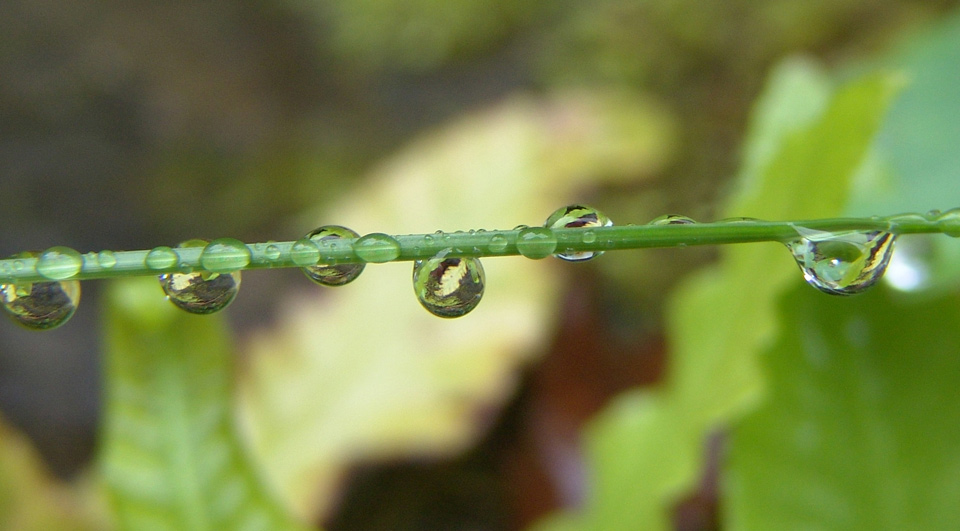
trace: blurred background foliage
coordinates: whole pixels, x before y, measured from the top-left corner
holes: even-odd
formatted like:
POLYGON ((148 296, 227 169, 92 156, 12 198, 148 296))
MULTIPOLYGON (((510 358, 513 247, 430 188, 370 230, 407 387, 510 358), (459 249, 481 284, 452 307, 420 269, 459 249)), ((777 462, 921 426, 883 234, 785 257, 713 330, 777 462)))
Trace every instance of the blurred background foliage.
MULTIPOLYGON (((514 529, 533 525, 595 529, 948 528, 955 522, 960 456, 951 426, 958 421, 956 310, 960 247, 952 238, 903 238, 885 287, 854 299, 829 299, 803 285, 785 250, 770 246, 617 252, 585 265, 489 259, 486 299, 472 315, 455 322, 435 320, 415 304, 406 265, 371 266, 354 285, 323 291, 292 270, 247 272, 240 297, 225 315, 203 321, 170 314, 169 304, 130 303, 160 292, 136 283, 87 282, 81 309, 65 328, 37 335, 4 323, 0 337, 0 522, 5 529, 98 528, 118 524, 185 529, 293 525, 283 514, 333 529, 514 529)), ((729 215, 772 218, 883 214, 960 206, 960 97, 960 10, 947 0, 696 1, 692 0, 516 1, 363 0, 343 2, 217 0, 187 4, 5 0, 0 15, 0 253, 67 245, 83 250, 148 248, 192 238, 293 239, 324 223, 344 224, 360 232, 420 232, 539 224, 557 206, 583 200, 603 210, 617 223, 640 223, 669 212, 710 220, 729 215), (890 78, 866 75, 878 71, 900 73, 903 85, 885 114, 890 78)))

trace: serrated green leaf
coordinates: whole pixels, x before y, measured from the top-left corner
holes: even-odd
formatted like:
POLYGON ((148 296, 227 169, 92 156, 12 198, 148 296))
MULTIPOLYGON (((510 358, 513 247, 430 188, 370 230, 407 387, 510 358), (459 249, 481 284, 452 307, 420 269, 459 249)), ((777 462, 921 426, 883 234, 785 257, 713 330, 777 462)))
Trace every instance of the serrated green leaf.
POLYGON ((100 463, 119 528, 141 530, 254 530, 301 529, 273 500, 251 465, 235 432, 232 405, 233 358, 224 324, 219 316, 194 316, 178 310, 164 300, 155 279, 118 280, 111 285, 106 325, 105 394, 106 407, 100 463))
POLYGON ((730 452, 725 475, 725 513, 731 529, 838 529, 953 529, 960 520, 960 417, 960 395, 956 394, 960 364, 955 324, 960 321, 960 306, 952 294, 934 300, 896 297, 881 288, 854 298, 829 298, 799 287, 782 299, 780 307, 785 323, 780 337, 763 357, 769 380, 769 393, 762 407, 737 423, 729 442, 730 452))
MULTIPOLYGON (((759 349, 775 335, 774 303, 785 287, 802 280, 787 252, 778 243, 724 247, 720 264, 697 275, 681 286, 667 311, 671 353, 671 369, 663 390, 626 393, 600 414, 587 431, 588 454, 593 470, 593 491, 583 514, 582 527, 593 529, 668 529, 671 510, 681 494, 690 489, 700 466, 703 441, 712 430, 752 405, 764 386, 755 361, 759 349)), ((745 185, 725 213, 730 216, 751 216, 768 219, 800 219, 836 215, 843 208, 850 180, 864 158, 882 116, 894 92, 895 83, 885 76, 872 76, 838 89, 820 114, 798 118, 791 114, 774 119, 761 116, 753 121, 760 136, 751 136, 751 161, 744 173, 745 185)), ((760 112, 770 112, 781 107, 802 108, 805 102, 817 106, 825 83, 810 67, 792 62, 778 71, 760 112), (797 84, 783 81, 801 79, 808 90, 794 91, 797 84)))

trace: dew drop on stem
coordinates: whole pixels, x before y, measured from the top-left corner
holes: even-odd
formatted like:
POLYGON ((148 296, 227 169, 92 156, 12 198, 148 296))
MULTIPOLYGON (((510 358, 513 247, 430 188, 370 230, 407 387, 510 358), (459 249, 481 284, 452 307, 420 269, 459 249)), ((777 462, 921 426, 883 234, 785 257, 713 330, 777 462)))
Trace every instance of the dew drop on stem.
MULTIPOLYGON (((305 275, 313 281, 319 284, 329 286, 339 286, 344 285, 354 280, 361 274, 365 267, 365 263, 348 263, 338 264, 331 260, 321 256, 319 263, 301 269, 305 275)), ((360 236, 354 231, 346 227, 335 225, 326 225, 308 233, 305 238, 319 246, 331 246, 340 239, 355 239, 360 236)))
POLYGON ((686 216, 673 214, 660 216, 650 221, 649 225, 653 225, 657 226, 664 225, 678 225, 695 224, 696 221, 686 216))
MULTIPOLYGON (((179 308, 194 314, 209 314, 217 312, 227 307, 235 298, 238 292, 241 280, 241 275, 239 271, 224 272, 195 271, 187 272, 167 273, 159 276, 159 281, 164 292, 172 303, 179 308)), ((203 240, 194 239, 180 244, 179 248, 192 247, 204 247, 205 251, 210 246, 203 240)))
POLYGON ((808 284, 826 293, 838 295, 849 295, 861 292, 875 284, 883 276, 891 257, 896 235, 883 231, 847 231, 836 233, 817 231, 796 226, 801 238, 785 243, 797 262, 808 284))
POLYGON ((480 259, 473 257, 447 257, 445 252, 433 258, 415 261, 413 269, 413 285, 416 296, 423 307, 434 315, 446 318, 460 317, 472 311, 479 303, 484 292, 485 282, 485 275, 480 259))
MULTIPOLYGON (((583 228, 582 243, 590 244, 596 242, 596 233, 589 229, 600 227, 612 226, 613 222, 605 214, 594 208, 582 205, 570 205, 557 210, 547 218, 544 227, 552 229, 565 228, 583 228)), ((596 251, 587 251, 579 252, 568 249, 553 256, 568 261, 585 261, 600 256, 604 252, 596 251)))
POLYGON ((363 236, 354 242, 354 252, 363 262, 382 263, 391 261, 399 257, 401 249, 399 242, 389 235, 380 233, 374 233, 363 236))
POLYGON ((45 251, 37 257, 36 268, 37 273, 46 278, 53 280, 64 280, 75 276, 81 271, 83 263, 83 257, 75 250, 67 247, 57 246, 49 249, 45 251))
POLYGON ((251 260, 251 253, 249 248, 241 241, 231 238, 221 238, 212 241, 204 247, 200 257, 201 266, 208 271, 216 273, 227 273, 240 270, 248 266, 251 260))
POLYGON ((518 235, 516 245, 518 252, 525 257, 533 259, 542 259, 553 254, 557 245, 557 240, 553 233, 550 229, 543 227, 529 227, 521 230, 518 235))
MULTIPOLYGON (((51 281, 29 282, 17 284, 0 284, 0 301, 6 313, 16 323, 26 328, 36 330, 48 330, 61 326, 74 314, 80 300, 80 282, 75 280, 64 280, 60 281, 51 281)), ((14 256, 14 258, 36 258, 40 252, 23 252, 14 256)))

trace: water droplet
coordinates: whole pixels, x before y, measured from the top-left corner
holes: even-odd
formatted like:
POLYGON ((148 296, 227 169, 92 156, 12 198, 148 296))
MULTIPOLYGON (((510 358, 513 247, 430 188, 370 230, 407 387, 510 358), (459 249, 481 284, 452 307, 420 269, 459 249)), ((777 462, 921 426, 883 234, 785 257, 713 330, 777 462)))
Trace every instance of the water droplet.
MULTIPOLYGON (((180 272, 163 274, 158 277, 161 286, 170 301, 177 307, 194 314, 210 314, 221 310, 229 305, 237 295, 240 286, 241 276, 239 271, 223 273, 204 271, 193 272, 186 264, 180 264, 180 272)), ((178 248, 191 248, 202 247, 205 253, 210 246, 207 241, 200 239, 192 239, 178 244, 178 248)), ((201 263, 204 258, 201 254, 201 263)))
POLYGON ((251 252, 243 242, 232 238, 221 238, 212 241, 204 247, 200 257, 200 265, 208 271, 216 273, 227 273, 240 270, 249 265, 251 258, 251 252))
POLYGON ((354 252, 358 257, 366 262, 380 263, 392 261, 400 256, 401 247, 398 241, 388 235, 380 233, 372 233, 359 238, 354 244, 354 252))
MULTIPOLYGON (((558 209, 548 217, 544 226, 551 229, 560 228, 580 228, 587 229, 591 228, 612 226, 613 222, 604 214, 598 210, 588 206, 580 205, 572 205, 558 209)), ((567 261, 585 261, 599 256, 604 253, 591 251, 579 252, 568 250, 561 253, 554 254, 556 257, 567 261)), ((597 239, 594 231, 589 231, 592 241, 588 242, 586 231, 582 238, 585 243, 591 243, 597 239)))
POLYGON ((516 226, 512 229, 518 231, 523 230, 528 228, 528 225, 522 224, 516 226))
POLYGON ((291 261, 296 265, 302 267, 308 267, 316 265, 319 262, 321 254, 318 245, 312 240, 304 238, 296 241, 291 247, 290 254, 291 261))
POLYGON ((582 235, 582 241, 587 244, 591 244, 595 242, 597 237, 595 232, 591 230, 585 230, 582 235))
POLYGON ((944 233, 952 237, 960 237, 960 208, 954 208, 943 213, 936 219, 941 225, 943 227, 944 233))
POLYGON ((732 217, 728 218, 724 218, 717 221, 720 223, 751 223, 761 221, 757 218, 749 217, 732 217))
MULTIPOLYGON (((80 300, 80 283, 75 280, 65 280, 63 281, 22 283, 18 284, 0 284, 0 300, 4 309, 13 321, 27 328, 38 330, 53 329, 65 323, 74 313, 80 300)), ((14 256, 14 258, 32 258, 38 256, 39 252, 23 252, 14 256)))
POLYGON ((557 240, 550 229, 543 227, 534 227, 521 230, 518 236, 516 244, 518 252, 525 257, 533 259, 541 259, 553 254, 557 245, 557 240))
POLYGON ((279 259, 281 255, 281 252, 278 246, 274 244, 268 244, 264 252, 265 257, 270 261, 275 261, 279 259))
POLYGON ((97 261, 102 268, 109 269, 113 268, 117 264, 117 260, 116 256, 114 252, 109 250, 105 250, 97 253, 97 261))
POLYGON ((426 245, 430 245, 433 243, 434 239, 434 237, 433 236, 428 234, 424 236, 424 241, 426 245))
POLYGON ((506 250, 508 245, 508 241, 506 237, 499 234, 497 234, 491 237, 488 248, 491 253, 500 253, 506 250))
POLYGON ((480 260, 474 257, 446 257, 446 252, 426 260, 418 260, 414 262, 413 275, 414 290, 422 306, 436 316, 447 318, 461 317, 474 309, 479 303, 483 295, 485 283, 485 274, 480 260))
POLYGON ((786 244, 796 260, 809 284, 826 293, 840 295, 848 295, 858 293, 870 287, 882 277, 891 257, 895 235, 882 231, 849 231, 833 233, 812 230, 800 227, 796 227, 802 237, 786 244))
POLYGON ((53 280, 63 280, 73 277, 81 271, 83 260, 82 256, 76 251, 67 247, 58 247, 49 248, 38 257, 36 267, 37 273, 46 278, 53 280))
POLYGON ((649 223, 651 225, 663 225, 686 224, 695 224, 696 221, 686 216, 680 215, 670 214, 668 215, 664 215, 656 218, 649 223))
POLYGON ((195 272, 189 273, 169 273, 158 276, 163 290, 174 305, 188 312, 196 314, 210 314, 221 310, 228 306, 235 298, 238 292, 241 280, 241 275, 239 271, 226 273, 195 272))
MULTIPOLYGON (((302 268, 305 275, 313 281, 323 285, 332 286, 338 286, 346 284, 354 280, 361 274, 365 267, 365 263, 355 263, 337 264, 330 262, 302 268)), ((338 239, 355 239, 360 236, 354 231, 345 227, 334 225, 329 225, 318 228, 305 236, 311 241, 321 245, 333 247, 338 239)))
POLYGON ((153 249, 146 255, 145 264, 150 268, 156 270, 163 270, 174 266, 178 263, 179 258, 175 251, 169 247, 161 246, 153 249))

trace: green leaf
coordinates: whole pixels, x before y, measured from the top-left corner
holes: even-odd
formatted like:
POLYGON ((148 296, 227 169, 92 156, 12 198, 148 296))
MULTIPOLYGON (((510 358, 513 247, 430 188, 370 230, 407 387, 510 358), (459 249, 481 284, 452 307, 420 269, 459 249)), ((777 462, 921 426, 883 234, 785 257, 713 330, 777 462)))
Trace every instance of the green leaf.
POLYGON ((737 424, 731 435, 724 493, 730 529, 951 529, 960 519, 960 429, 960 395, 956 392, 960 369, 955 324, 960 321, 960 309, 953 294, 934 299, 896 298, 882 288, 854 298, 826 298, 811 290, 798 288, 783 298, 780 305, 785 325, 781 335, 764 356, 770 391, 764 405, 737 424))
POLYGON ((117 280, 111 286, 106 328, 106 413, 100 462, 115 514, 122 529, 151 530, 300 529, 272 499, 250 463, 235 432, 232 405, 233 357, 223 322, 218 316, 195 316, 176 309, 162 298, 155 279, 117 280))
MULTIPOLYGON (((518 372, 542 351, 558 308, 560 269, 554 261, 516 258, 483 260, 488 282, 483 301, 469 315, 453 320, 436 319, 419 305, 413 293, 410 262, 369 265, 358 280, 341 288, 326 288, 308 283, 286 297, 277 327, 257 333, 249 343, 249 368, 242 383, 244 411, 256 449, 278 490, 301 515, 316 515, 328 510, 346 467, 355 461, 456 453, 475 440, 484 426, 477 421, 502 404, 515 389, 518 372)), ((597 91, 582 91, 545 98, 517 98, 470 116, 416 141, 384 163, 354 195, 338 201, 338 211, 313 212, 300 228, 339 223, 358 231, 429 232, 435 229, 508 228, 519 222, 538 226, 558 207, 579 201, 577 194, 606 178, 634 175, 661 163, 669 147, 667 121, 656 109, 635 95, 597 91)))
MULTIPOLYGON (((724 248, 718 265, 700 273, 681 286, 667 311, 672 367, 663 388, 656 391, 635 391, 618 398, 588 428, 586 439, 594 487, 583 513, 582 527, 594 529, 668 529, 672 506, 691 487, 701 466, 701 448, 706 437, 722 423, 736 417, 755 403, 764 385, 757 366, 757 353, 776 333, 775 302, 784 289, 802 279, 787 252, 778 244, 752 244, 724 248)), ((864 157, 896 85, 886 76, 871 76, 837 90, 819 114, 761 116, 755 119, 744 185, 726 213, 731 216, 798 219, 837 215, 843 209, 850 180, 864 157)), ((784 106, 795 109, 818 105, 823 96, 824 82, 809 66, 793 62, 777 70, 759 111, 768 114, 784 106)))

